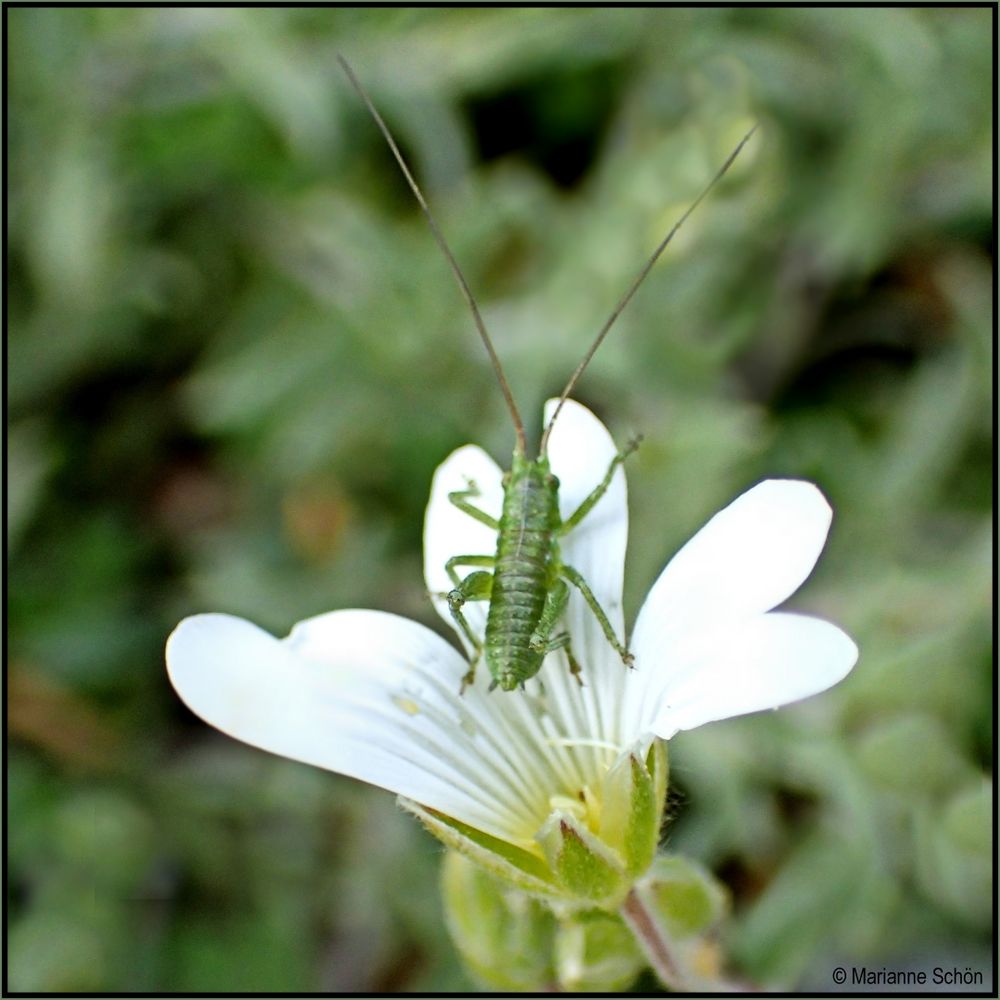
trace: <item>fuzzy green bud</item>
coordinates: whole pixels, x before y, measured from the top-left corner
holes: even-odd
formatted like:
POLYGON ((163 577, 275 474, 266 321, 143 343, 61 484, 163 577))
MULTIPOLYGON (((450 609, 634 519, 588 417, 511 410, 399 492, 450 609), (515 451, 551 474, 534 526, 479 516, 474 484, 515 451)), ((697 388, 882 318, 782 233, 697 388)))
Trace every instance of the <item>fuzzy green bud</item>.
POLYGON ((557 923, 550 909, 526 894, 511 888, 507 882, 497 878, 455 851, 448 851, 441 874, 446 920, 453 940, 470 972, 490 988, 523 992, 539 992, 551 990, 556 978, 552 964, 557 923))
POLYGON ((645 959, 632 933, 618 915, 599 910, 592 910, 578 913, 560 922, 555 937, 555 967, 558 984, 563 992, 620 992, 632 984, 645 965, 645 959))
POLYGON ((679 941, 705 934, 718 924, 728 909, 728 896, 726 890, 711 873, 690 859, 676 855, 660 854, 636 887, 636 892, 641 895, 650 911, 663 926, 664 931, 671 939, 679 941))
POLYGON ((452 850, 446 855, 442 871, 442 882, 446 919, 452 936, 470 974, 490 989, 535 992, 600 992, 619 991, 631 985, 645 964, 643 954, 620 916, 601 910, 582 910, 559 915, 543 903, 513 888, 452 850))

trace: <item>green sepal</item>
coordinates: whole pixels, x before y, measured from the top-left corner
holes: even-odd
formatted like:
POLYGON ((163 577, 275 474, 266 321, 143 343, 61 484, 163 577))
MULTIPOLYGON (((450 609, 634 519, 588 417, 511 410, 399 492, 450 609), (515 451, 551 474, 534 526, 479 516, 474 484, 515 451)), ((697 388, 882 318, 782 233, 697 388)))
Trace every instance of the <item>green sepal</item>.
POLYGON ((561 898, 563 894, 542 859, 521 848, 487 834, 459 821, 401 797, 397 800, 403 808, 417 816, 428 830, 448 847, 471 859, 496 877, 525 892, 543 896, 561 898))
POLYGON ((655 737, 647 754, 646 765, 653 777, 655 801, 658 805, 659 813, 659 826, 662 826, 667 794, 669 774, 669 766, 667 746, 667 742, 655 737))
POLYGON ((577 901, 609 908, 617 908, 630 887, 622 860, 617 854, 567 812, 558 811, 551 815, 539 833, 538 839, 553 871, 565 893, 577 901))
POLYGON ((638 875, 646 871, 653 859, 659 838, 665 801, 667 768, 665 744, 655 739, 643 761, 636 753, 621 754, 604 777, 602 792, 601 839, 618 850, 625 860, 626 870, 630 875, 638 875))
POLYGON ((729 899, 726 889, 709 871, 690 859, 676 855, 662 854, 656 857, 647 874, 637 882, 635 891, 640 894, 647 908, 660 923, 669 938, 678 941, 704 934, 712 929, 725 915, 728 909, 729 899))
POLYGON ((559 987, 565 992, 620 992, 629 987, 647 963, 631 932, 619 916, 600 910, 588 910, 563 920, 559 924, 554 943, 555 971, 559 987))
POLYGON ((490 988, 508 991, 529 992, 550 991, 555 980, 552 958, 555 948, 556 920, 549 908, 529 896, 511 889, 460 853, 447 851, 442 870, 442 883, 445 917, 452 938, 464 962, 472 974, 490 988))

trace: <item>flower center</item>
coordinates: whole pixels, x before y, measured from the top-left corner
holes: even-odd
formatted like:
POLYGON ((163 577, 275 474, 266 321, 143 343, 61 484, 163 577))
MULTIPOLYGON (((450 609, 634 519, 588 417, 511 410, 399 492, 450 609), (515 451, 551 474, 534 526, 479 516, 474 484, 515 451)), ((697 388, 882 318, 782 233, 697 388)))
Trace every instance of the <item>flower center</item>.
POLYGON ((584 785, 575 796, 557 794, 549 797, 549 804, 550 812, 562 811, 570 814, 594 833, 598 833, 600 826, 601 804, 599 797, 594 794, 589 785, 584 785))

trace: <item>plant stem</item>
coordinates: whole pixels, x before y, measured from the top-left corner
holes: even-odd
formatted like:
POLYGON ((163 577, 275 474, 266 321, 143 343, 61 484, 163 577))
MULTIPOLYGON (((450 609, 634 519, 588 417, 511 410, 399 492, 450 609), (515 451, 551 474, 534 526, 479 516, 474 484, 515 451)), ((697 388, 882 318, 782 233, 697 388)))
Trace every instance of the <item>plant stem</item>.
POLYGON ((665 987, 673 991, 682 992, 689 991, 691 986, 683 972, 680 963, 673 953, 671 944, 637 890, 632 888, 619 911, 640 944, 653 970, 665 987))

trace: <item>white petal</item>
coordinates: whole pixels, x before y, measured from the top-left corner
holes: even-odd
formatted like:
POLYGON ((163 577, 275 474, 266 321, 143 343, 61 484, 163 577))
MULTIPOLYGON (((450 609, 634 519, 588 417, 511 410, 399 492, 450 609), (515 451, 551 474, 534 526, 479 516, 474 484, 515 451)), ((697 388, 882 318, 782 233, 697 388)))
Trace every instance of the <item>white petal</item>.
POLYGON ((647 627, 663 629, 667 624, 683 624, 688 628, 693 621, 713 621, 771 610, 797 590, 812 570, 825 543, 832 515, 829 504, 814 484, 793 480, 767 480, 750 489, 713 517, 670 561, 649 593, 636 623, 636 637, 647 627))
POLYGON ((826 690, 846 676, 857 661, 858 651, 852 640, 837 627, 818 618, 772 611, 740 622, 720 623, 719 630, 690 635, 659 650, 640 648, 643 661, 664 658, 673 679, 666 685, 653 709, 652 730, 663 738, 714 721, 787 704, 826 690))
MULTIPOLYGON (((592 611, 577 588, 570 583, 570 600, 565 616, 574 654, 582 666, 583 688, 571 674, 562 652, 549 656, 541 674, 553 719, 566 736, 590 737, 594 742, 588 751, 592 768, 599 772, 607 764, 608 747, 621 745, 622 736, 617 727, 622 686, 628 670, 609 642, 592 611)), ((579 571, 599 602, 620 642, 625 641, 622 589, 628 526, 625 473, 619 464, 604 496, 577 526, 559 540, 562 561, 579 571)), ((551 469, 559 479, 560 514, 564 520, 572 515, 603 479, 619 449, 600 420, 582 404, 567 400, 553 428, 548 447, 551 469)), ((545 423, 550 419, 557 401, 552 399, 545 406, 545 423)))
POLYGON ((495 710, 480 683, 459 698, 460 679, 468 667, 459 653, 441 638, 419 624, 381 612, 346 609, 298 624, 286 640, 280 641, 250 623, 227 615, 199 615, 182 621, 167 642, 167 664, 172 683, 186 704, 205 721, 234 737, 262 749, 357 778, 405 796, 494 835, 510 839, 512 827, 532 836, 546 805, 532 798, 530 790, 541 786, 522 780, 531 763, 521 759, 521 743, 499 744, 492 716, 495 710))
MULTIPOLYGON (((431 493, 425 517, 424 536, 424 569, 425 581, 436 610, 451 627, 456 627, 445 597, 438 596, 451 590, 454 586, 445 569, 448 559, 458 555, 494 555, 496 550, 496 531, 462 511, 449 501, 447 494, 468 489, 471 481, 481 493, 479 497, 469 498, 469 502, 496 519, 500 516, 503 497, 502 470, 479 446, 467 445, 453 452, 437 469, 432 480, 431 493)), ((481 634, 485 625, 487 603, 470 601, 463 610, 475 632, 481 634)), ((467 576, 475 568, 458 566, 459 577, 467 576)), ((466 638, 459 633, 464 644, 466 638)))
MULTIPOLYGON (((628 525, 625 473, 619 464, 604 496, 573 530, 561 540, 561 559, 582 573, 619 635, 623 629, 622 588, 628 525)), ((600 483, 619 449, 602 423, 588 408, 567 399, 552 431, 548 449, 552 471, 559 479, 560 514, 564 520, 571 516, 600 483)), ((592 613, 580 598, 573 602, 568 623, 573 636, 581 627, 604 636, 592 613)), ((545 404, 545 419, 547 423, 557 401, 553 399, 545 404)))

